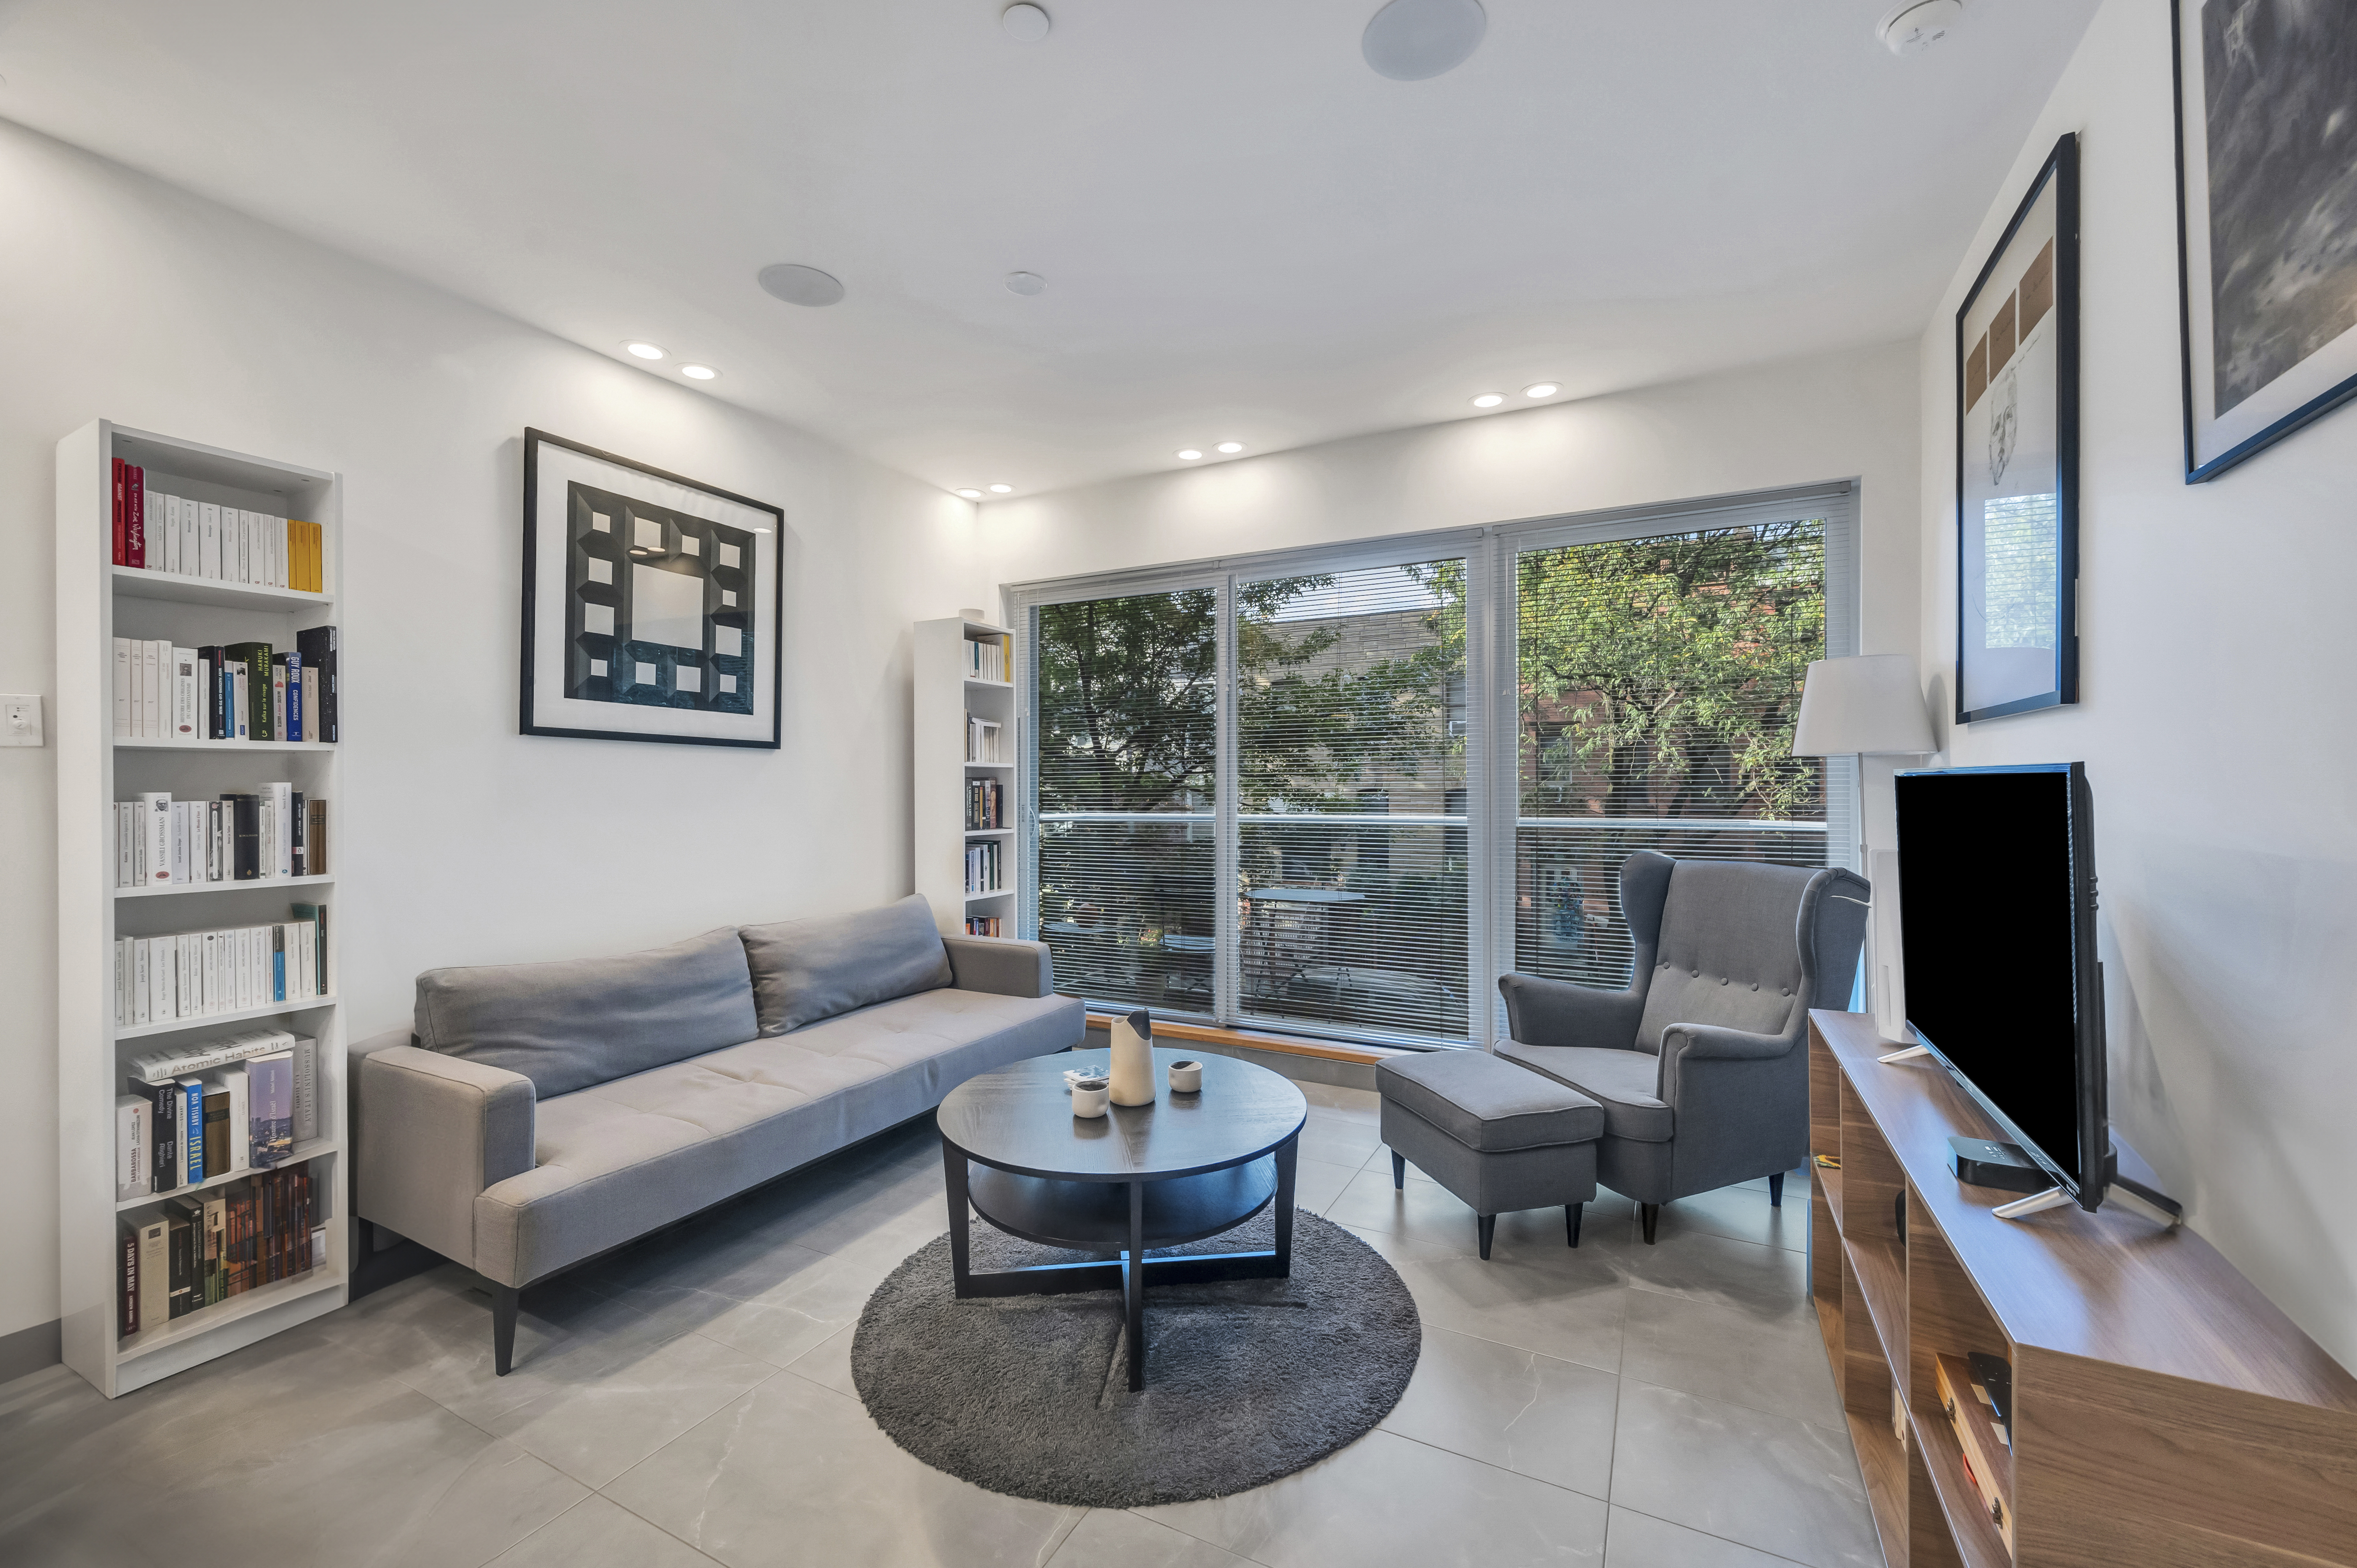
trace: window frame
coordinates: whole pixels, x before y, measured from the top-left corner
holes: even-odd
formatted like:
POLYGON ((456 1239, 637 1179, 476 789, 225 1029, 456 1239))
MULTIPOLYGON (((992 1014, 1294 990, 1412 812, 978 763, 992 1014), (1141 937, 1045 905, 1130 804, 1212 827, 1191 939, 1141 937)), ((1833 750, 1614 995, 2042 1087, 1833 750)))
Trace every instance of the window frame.
MULTIPOLYGON (((1038 608, 1085 600, 1207 588, 1213 592, 1218 683, 1214 835, 1215 918, 1213 1023, 1233 1027, 1241 1018, 1235 898, 1239 850, 1234 682, 1236 585, 1265 578, 1400 565, 1461 556, 1467 562, 1466 679, 1468 996, 1491 1000, 1468 1007, 1469 1036, 1462 1041, 1333 1025, 1313 1027, 1254 1016, 1243 1021, 1255 1030, 1413 1048, 1489 1047, 1507 1035, 1496 982, 1513 967, 1515 863, 1519 813, 1516 557, 1520 552, 1820 516, 1824 520, 1825 657, 1853 655, 1860 642, 1858 481, 1854 478, 1799 487, 1258 552, 1001 585, 1002 623, 1013 629, 1018 710, 1017 848, 1022 889, 1038 886, 1038 692, 1033 648, 1038 608)), ((1828 758, 1825 785, 1827 865, 1856 867, 1859 777, 1856 758, 1828 758)), ((1037 899, 1018 899, 1017 934, 1038 940, 1037 899)))

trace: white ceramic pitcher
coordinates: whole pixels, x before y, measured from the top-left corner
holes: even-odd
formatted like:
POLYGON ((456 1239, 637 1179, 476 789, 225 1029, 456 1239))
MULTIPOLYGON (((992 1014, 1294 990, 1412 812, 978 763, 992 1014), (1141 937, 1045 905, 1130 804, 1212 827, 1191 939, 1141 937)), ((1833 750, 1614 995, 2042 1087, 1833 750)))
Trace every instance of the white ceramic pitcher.
POLYGON ((1157 1095, 1151 1042, 1151 1026, 1149 1011, 1141 1008, 1113 1020, 1110 1026, 1110 1101, 1116 1105, 1134 1106, 1154 1104, 1157 1095))

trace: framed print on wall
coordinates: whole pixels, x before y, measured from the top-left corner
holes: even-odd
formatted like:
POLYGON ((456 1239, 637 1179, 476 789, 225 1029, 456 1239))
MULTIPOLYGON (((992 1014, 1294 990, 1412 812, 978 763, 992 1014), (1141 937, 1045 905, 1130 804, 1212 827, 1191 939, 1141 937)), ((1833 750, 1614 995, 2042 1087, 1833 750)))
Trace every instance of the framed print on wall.
POLYGON ((780 701, 782 510, 529 428, 524 447, 524 528, 521 731, 530 735, 773 748, 782 744, 780 701))
POLYGON ((2187 483, 2203 482, 2357 396, 2357 5, 2301 0, 2172 0, 2177 102, 2180 297, 2187 483))
POLYGON ((1956 720, 1967 723, 2077 702, 2078 668, 2076 629, 2079 399, 2079 170, 2076 135, 2060 138, 1956 315, 1957 386, 1958 620, 1956 720))

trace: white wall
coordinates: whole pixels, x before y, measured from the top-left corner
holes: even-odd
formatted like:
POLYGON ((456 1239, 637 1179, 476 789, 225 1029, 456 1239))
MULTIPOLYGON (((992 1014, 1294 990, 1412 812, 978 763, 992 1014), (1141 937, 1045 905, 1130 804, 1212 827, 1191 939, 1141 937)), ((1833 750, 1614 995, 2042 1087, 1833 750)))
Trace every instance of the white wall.
POLYGON ((997 585, 1204 557, 1854 478, 1862 480, 1864 651, 1910 650, 1915 645, 1917 442, 1914 352, 1902 344, 1236 459, 1033 498, 984 504, 975 528, 942 519, 921 565, 934 604, 996 607, 997 585))
MULTIPOLYGON (((2347 584, 2357 575, 2357 409, 2345 409, 2204 486, 2183 485, 2169 9, 2151 0, 2109 0, 2092 26, 1922 338, 1922 658, 1932 671, 1952 666, 1954 650, 1953 312, 2057 137, 2079 131, 2083 156, 2082 695, 2076 707, 1968 725, 1949 738, 1948 763, 2085 760, 2095 793, 2115 1127, 2189 1207, 2190 1222, 2344 1364, 2357 1368, 2357 1207, 2349 1203, 2350 1116, 2357 1102, 2357 816, 2351 805, 2357 749, 2349 711, 2347 584)), ((1953 713, 1945 678, 1933 682, 1934 713, 1953 713)))
MULTIPOLYGON (((346 475, 347 800, 337 803, 345 985, 353 1036, 405 1021, 414 974, 428 965, 619 951, 732 922, 872 905, 908 891, 909 692, 897 543, 915 529, 952 540, 973 524, 970 505, 814 440, 0 123, 0 691, 53 693, 53 444, 96 416, 346 475), (516 732, 522 432, 527 424, 783 506, 788 522, 783 753, 522 737, 516 732)), ((0 1337, 56 1318, 54 749, 0 751, 0 1191, 6 1192, 0 1337)))

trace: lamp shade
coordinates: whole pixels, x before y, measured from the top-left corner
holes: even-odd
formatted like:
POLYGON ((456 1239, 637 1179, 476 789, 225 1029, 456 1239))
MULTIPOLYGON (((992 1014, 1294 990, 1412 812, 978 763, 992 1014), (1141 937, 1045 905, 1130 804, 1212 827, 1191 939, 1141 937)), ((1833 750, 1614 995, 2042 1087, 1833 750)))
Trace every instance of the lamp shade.
POLYGON ((1911 655, 1887 654, 1817 660, 1808 666, 1792 748, 1794 756, 1821 757, 1858 754, 1928 754, 1937 749, 1911 655))

